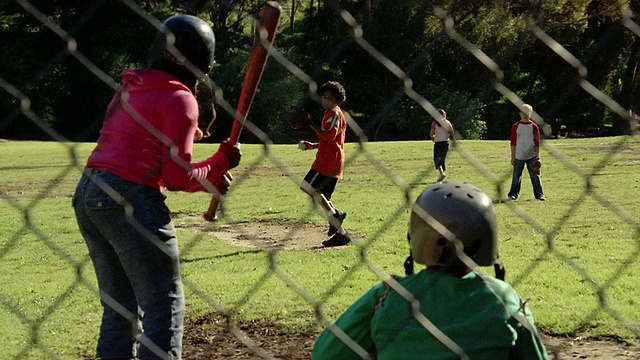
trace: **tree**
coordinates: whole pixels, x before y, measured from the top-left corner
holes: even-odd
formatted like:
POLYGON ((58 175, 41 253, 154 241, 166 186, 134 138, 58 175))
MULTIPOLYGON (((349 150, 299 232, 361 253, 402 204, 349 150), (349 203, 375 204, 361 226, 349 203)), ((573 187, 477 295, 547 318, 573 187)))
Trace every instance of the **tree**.
MULTIPOLYGON (((513 104, 494 88, 497 80, 535 108, 555 131, 577 136, 626 133, 629 121, 613 113, 581 87, 582 74, 533 33, 532 28, 542 29, 588 69, 585 79, 627 109, 637 110, 637 83, 640 66, 640 37, 625 26, 625 20, 640 21, 637 2, 613 0, 542 0, 531 2, 496 0, 454 1, 444 0, 282 0, 283 7, 291 6, 276 41, 276 49, 318 84, 336 78, 348 88, 346 107, 371 140, 418 139, 431 118, 422 105, 407 95, 414 91, 436 107, 446 107, 459 129, 469 129, 467 137, 505 138, 517 112, 513 104), (489 56, 500 68, 496 74, 472 52, 465 41, 489 56)), ((68 50, 67 42, 14 0, 0 9, 0 77, 31 100, 31 110, 47 124, 72 140, 95 140, 106 106, 114 91, 111 83, 100 80, 68 50)), ((119 0, 90 1, 34 0, 29 2, 76 41, 78 51, 117 83, 123 68, 145 65, 150 47, 159 30, 119 0)), ((159 22, 176 13, 190 13, 209 20, 216 34, 216 65, 211 74, 229 104, 235 105, 252 41, 249 18, 258 16, 263 0, 150 0, 138 2, 159 22)), ((307 84, 273 60, 269 60, 250 117, 253 122, 275 140, 288 141, 281 129, 288 104, 307 103, 312 111, 322 111, 308 99, 307 84)), ((0 97, 0 108, 8 120, 0 124, 0 136, 31 138, 50 138, 35 126, 17 126, 31 121, 21 115, 20 100, 12 96, 0 97)), ((227 134, 234 115, 219 111, 219 136, 227 134)), ((245 132, 243 141, 260 141, 245 132)), ((198 98, 211 96, 201 89, 198 98)))

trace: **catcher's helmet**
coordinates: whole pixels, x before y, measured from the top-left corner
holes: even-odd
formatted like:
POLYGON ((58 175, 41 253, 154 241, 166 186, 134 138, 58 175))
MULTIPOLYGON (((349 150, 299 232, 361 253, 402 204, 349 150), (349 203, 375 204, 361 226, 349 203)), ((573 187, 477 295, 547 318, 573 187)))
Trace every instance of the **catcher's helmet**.
POLYGON ((205 21, 197 17, 184 14, 172 16, 163 22, 163 34, 161 34, 156 44, 156 48, 153 55, 152 66, 171 73, 179 77, 188 76, 195 78, 193 72, 186 67, 186 58, 194 66, 205 74, 209 72, 214 59, 215 41, 215 37, 212 29, 205 21), (174 55, 171 51, 171 44, 179 51, 181 56, 174 55))
POLYGON ((427 266, 444 265, 451 265, 457 260, 455 244, 459 240, 464 249, 464 253, 480 266, 486 266, 493 265, 497 257, 497 222, 495 208, 491 199, 480 189, 470 184, 458 181, 443 181, 435 184, 423 191, 414 204, 410 219, 408 236, 414 261, 427 266))

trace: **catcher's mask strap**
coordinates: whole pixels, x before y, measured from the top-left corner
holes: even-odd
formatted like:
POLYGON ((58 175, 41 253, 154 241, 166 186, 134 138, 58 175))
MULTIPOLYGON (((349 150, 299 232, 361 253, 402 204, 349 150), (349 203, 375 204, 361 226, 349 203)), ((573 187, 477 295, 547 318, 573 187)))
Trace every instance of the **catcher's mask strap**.
POLYGON ((500 280, 505 280, 506 271, 502 262, 499 258, 496 258, 494 265, 495 277, 500 280))
POLYGON ((414 261, 412 255, 410 254, 407 258, 404 263, 405 274, 408 275, 412 275, 414 272, 414 261))
MULTIPOLYGON (((403 265, 404 265, 405 273, 406 275, 410 275, 414 273, 414 260, 412 254, 411 249, 409 249, 409 255, 405 261, 403 265)), ((407 240, 410 245, 411 242, 410 234, 408 231, 407 233, 407 240)))

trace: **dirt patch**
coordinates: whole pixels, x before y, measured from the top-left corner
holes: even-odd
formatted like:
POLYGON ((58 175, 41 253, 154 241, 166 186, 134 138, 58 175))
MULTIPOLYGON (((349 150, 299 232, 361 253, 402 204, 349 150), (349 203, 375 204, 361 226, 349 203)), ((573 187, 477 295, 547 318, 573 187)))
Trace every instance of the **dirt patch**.
POLYGON ((294 332, 286 329, 282 326, 266 320, 242 321, 233 321, 234 328, 227 328, 227 322, 225 317, 218 313, 211 313, 193 321, 187 321, 185 325, 185 333, 183 341, 183 358, 196 360, 213 359, 278 359, 297 360, 310 359, 311 350, 317 334, 314 330, 294 332))
MULTIPOLYGON (((298 330, 288 329, 276 322, 265 319, 248 321, 233 318, 233 327, 227 327, 227 319, 221 313, 210 313, 196 319, 188 319, 185 323, 185 330, 183 355, 184 359, 281 359, 294 360, 309 359, 319 329, 313 328, 298 330)), ((231 244, 267 250, 322 249, 321 242, 326 239, 327 226, 320 226, 315 224, 277 220, 260 221, 227 225, 195 224, 180 223, 178 219, 176 227, 197 227, 199 231, 211 234, 231 244)), ((601 359, 640 360, 640 344, 629 345, 616 339, 586 339, 579 337, 572 338, 550 334, 542 334, 550 359, 601 359)))
POLYGON ((616 339, 587 339, 580 337, 574 338, 549 334, 544 334, 543 339, 550 359, 605 359, 628 360, 636 360, 640 359, 640 346, 637 341, 633 346, 616 339))
POLYGON ((239 223, 227 225, 219 225, 212 228, 202 228, 201 230, 222 240, 232 245, 236 245, 267 250, 288 250, 311 249, 319 249, 323 248, 321 243, 329 237, 325 236, 328 229, 328 225, 324 226, 302 222, 296 222, 281 220, 269 220, 262 221, 239 223))
MULTIPOLYGON (((251 321, 233 321, 234 328, 227 328, 227 320, 221 313, 210 313, 192 321, 186 321, 185 330, 183 355, 184 359, 276 359, 297 360, 310 359, 312 348, 318 333, 313 329, 305 329, 301 331, 291 331, 281 325, 264 319, 251 321)), ((578 338, 570 338, 544 334, 543 339, 550 359, 602 359, 635 360, 640 359, 640 345, 630 346, 614 339, 595 340, 578 338)))

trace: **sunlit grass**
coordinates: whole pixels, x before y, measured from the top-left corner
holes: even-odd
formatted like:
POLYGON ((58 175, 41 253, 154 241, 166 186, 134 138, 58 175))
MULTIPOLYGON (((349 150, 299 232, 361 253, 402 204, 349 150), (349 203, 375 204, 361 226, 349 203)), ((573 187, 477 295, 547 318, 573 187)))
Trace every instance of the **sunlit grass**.
MULTIPOLYGON (((640 212, 640 143, 637 138, 611 138, 546 141, 542 154, 544 188, 547 202, 534 200, 529 179, 524 177, 521 197, 514 203, 503 203, 510 181, 509 146, 507 141, 461 141, 451 148, 448 160, 448 179, 468 181, 484 189, 498 204, 500 255, 506 266, 508 279, 524 299, 528 298, 538 326, 545 331, 562 334, 578 332, 587 336, 613 336, 627 338, 638 334, 640 289, 637 272, 640 247, 638 216, 640 212)), ((348 161, 344 179, 339 182, 332 201, 349 215, 345 224, 365 248, 352 245, 340 249, 280 251, 271 256, 265 251, 229 245, 193 227, 179 228, 183 274, 187 285, 187 313, 190 318, 215 309, 231 310, 246 318, 268 317, 290 326, 317 326, 314 308, 319 303, 326 320, 331 320, 385 274, 403 274, 403 262, 407 255, 406 229, 411 202, 438 177, 432 166, 432 144, 425 141, 354 144, 347 144, 348 161)), ((63 144, 52 142, 7 142, 0 145, 3 161, 0 167, 0 318, 0 344, 6 357, 47 358, 50 352, 62 358, 74 359, 93 352, 99 324, 100 308, 95 289, 95 276, 72 212, 71 197, 85 160, 95 144, 63 144)), ((267 155, 261 145, 244 145, 242 165, 233 171, 236 180, 224 201, 223 223, 273 218, 326 224, 322 214, 297 187, 310 166, 316 153, 299 151, 294 145, 273 145, 267 155)), ((168 193, 168 205, 183 223, 198 223, 209 202, 210 194, 168 193)), ((197 161, 215 152, 216 144, 197 144, 194 157, 197 161)))

